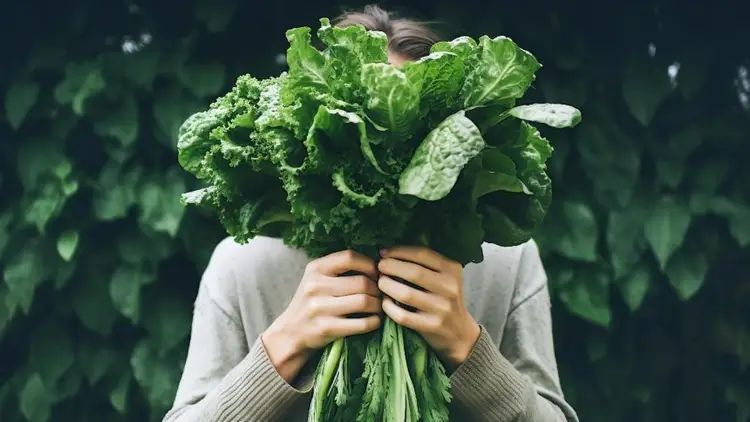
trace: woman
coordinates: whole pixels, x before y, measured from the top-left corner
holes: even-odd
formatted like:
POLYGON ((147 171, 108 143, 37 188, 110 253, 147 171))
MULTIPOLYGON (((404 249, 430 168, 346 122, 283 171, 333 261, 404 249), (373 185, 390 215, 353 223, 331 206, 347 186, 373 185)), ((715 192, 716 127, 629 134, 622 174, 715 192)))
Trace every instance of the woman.
MULTIPOLYGON (((305 421, 309 404, 315 352, 337 338, 373 331, 381 324, 380 313, 385 313, 398 323, 418 331, 439 354, 450 373, 453 397, 451 420, 505 422, 517 421, 540 422, 578 421, 576 414, 562 396, 554 354, 546 276, 534 241, 512 248, 484 245, 484 263, 463 267, 426 248, 396 247, 382 252, 379 262, 347 250, 314 260, 274 239, 258 238, 242 246, 227 238, 216 249, 202 279, 196 302, 189 353, 173 407, 163 420, 169 422, 305 421), (400 277, 421 286, 424 292, 393 280, 400 277), (365 318, 345 318, 352 313, 374 314, 365 318), (394 300, 417 309, 415 313, 395 304, 394 300), (340 276, 353 271, 363 276, 340 276)), ((337 21, 338 26, 357 24, 388 34, 390 61, 396 65, 425 56, 438 39, 429 29, 412 21, 396 19, 377 7, 367 7, 363 13, 348 13, 337 21)))

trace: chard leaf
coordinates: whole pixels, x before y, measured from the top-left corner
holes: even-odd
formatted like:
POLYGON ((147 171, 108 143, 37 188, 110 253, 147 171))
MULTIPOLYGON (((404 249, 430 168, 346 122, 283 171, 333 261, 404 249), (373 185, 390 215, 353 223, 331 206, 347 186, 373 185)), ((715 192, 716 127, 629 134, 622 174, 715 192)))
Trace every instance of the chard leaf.
POLYGON ((388 61, 387 50, 387 45, 388 41, 385 33, 378 31, 369 31, 360 25, 353 25, 345 27, 337 27, 331 26, 329 18, 320 18, 321 26, 317 33, 320 40, 329 47, 337 46, 344 47, 352 52, 359 59, 360 64, 375 63, 384 63, 388 61))
POLYGON ((512 192, 523 192, 530 193, 517 176, 517 169, 515 164, 511 158, 496 149, 488 149, 482 154, 481 163, 482 169, 477 176, 473 191, 473 197, 478 198, 489 193, 500 190, 512 192))
POLYGON ((419 92, 409 80, 405 73, 389 64, 383 63, 372 63, 363 65, 361 81, 366 90, 366 98, 365 109, 368 116, 378 125, 392 132, 399 140, 407 138, 419 122, 418 116, 420 96, 419 92))
POLYGON ((412 195, 427 201, 436 201, 446 196, 454 186, 462 169, 470 160, 481 152, 485 145, 478 128, 461 111, 449 117, 431 131, 417 149, 408 166, 402 173, 399 182, 399 194, 412 195))
POLYGON ((432 46, 429 53, 435 53, 443 51, 448 51, 460 57, 464 60, 466 60, 474 54, 478 47, 477 43, 472 37, 463 36, 449 41, 441 41, 432 46))
POLYGON ((535 73, 541 66, 532 54, 520 48, 509 38, 501 36, 492 39, 486 36, 480 38, 477 60, 470 69, 461 92, 461 96, 465 107, 470 107, 495 103, 505 100, 520 98, 530 86, 535 78, 535 73))
POLYGON ((331 92, 336 99, 352 103, 361 103, 364 93, 364 88, 361 82, 362 66, 369 63, 385 63, 387 59, 387 38, 384 33, 375 31, 367 31, 363 26, 355 25, 344 27, 333 27, 327 18, 323 18, 318 33, 318 37, 326 46, 323 55, 325 60, 324 71, 331 92))
POLYGON ((422 115, 428 115, 447 108, 452 110, 453 104, 462 85, 465 72, 465 66, 464 57, 448 51, 437 51, 415 62, 411 62, 404 65, 404 70, 410 82, 420 93, 420 107, 422 115))
POLYGON ((309 27, 301 27, 288 30, 285 34, 290 45, 287 51, 286 57, 288 66, 296 87, 310 87, 326 91, 330 90, 329 83, 325 75, 325 59, 322 53, 311 44, 311 36, 309 27))
POLYGON ((546 215, 551 201, 551 182, 546 173, 546 161, 552 153, 552 149, 548 142, 540 136, 538 130, 524 122, 521 122, 517 137, 501 146, 499 150, 511 158, 516 166, 518 177, 527 190, 523 192, 495 191, 479 198, 479 209, 484 218, 485 240, 503 246, 512 246, 526 242, 541 223, 546 215))
POLYGON ((528 105, 517 106, 510 110, 509 114, 519 119, 546 124, 552 127, 559 128, 575 127, 581 120, 581 114, 579 110, 571 106, 560 104, 532 104, 528 105))

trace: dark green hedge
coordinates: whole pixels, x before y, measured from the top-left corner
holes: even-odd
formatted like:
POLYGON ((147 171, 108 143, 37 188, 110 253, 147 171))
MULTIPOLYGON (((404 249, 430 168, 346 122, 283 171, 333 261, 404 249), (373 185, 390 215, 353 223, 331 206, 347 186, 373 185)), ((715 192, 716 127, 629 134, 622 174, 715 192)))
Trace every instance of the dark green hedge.
MULTIPOLYGON (((263 77, 283 71, 284 29, 336 14, 338 9, 299 1, 243 2, 236 0, 69 2, 28 1, 0 11, 0 90, 4 106, 0 127, 0 415, 1 421, 159 421, 173 398, 187 347, 193 301, 200 274, 214 245, 224 236, 213 217, 182 208, 177 195, 196 184, 175 163, 175 133, 182 120, 229 86, 244 71, 263 77)), ((448 35, 509 35, 544 63, 531 100, 571 103, 584 111, 584 123, 574 130, 549 133, 556 150, 551 165, 555 189, 554 205, 539 239, 554 295, 555 336, 565 392, 585 421, 747 421, 750 411, 750 281, 750 190, 745 184, 750 178, 750 53, 746 47, 748 9, 728 0, 689 8, 676 1, 644 1, 624 6, 531 0, 484 9, 468 1, 410 3, 425 16, 443 18, 448 35)))

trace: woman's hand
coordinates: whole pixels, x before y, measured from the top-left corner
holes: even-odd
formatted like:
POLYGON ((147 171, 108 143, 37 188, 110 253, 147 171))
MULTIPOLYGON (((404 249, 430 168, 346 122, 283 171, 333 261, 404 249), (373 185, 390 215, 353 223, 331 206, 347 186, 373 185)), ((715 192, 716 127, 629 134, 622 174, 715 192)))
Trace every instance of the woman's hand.
POLYGON ((383 311, 398 324, 413 329, 421 334, 433 349, 437 351, 446 364, 456 367, 468 358, 480 334, 480 328, 468 311, 464 303, 462 274, 463 270, 459 263, 448 259, 429 249, 420 247, 397 247, 381 252, 382 259, 378 266, 381 275, 377 286, 387 296, 383 303, 383 311), (393 278, 399 278, 417 285, 426 291, 421 291, 398 281, 393 278), (417 309, 417 312, 411 312, 395 304, 394 300, 417 309))
POLYGON ((299 287, 286 310, 276 319, 262 336, 262 340, 271 361, 279 373, 287 382, 291 382, 308 359, 310 352, 324 347, 338 338, 369 332, 378 328, 380 324, 381 296, 376 284, 377 270, 375 262, 363 255, 350 251, 342 251, 313 261, 307 266, 299 287), (351 314, 371 314, 361 318, 347 318, 351 314), (348 272, 355 272, 363 275, 339 276, 348 272))

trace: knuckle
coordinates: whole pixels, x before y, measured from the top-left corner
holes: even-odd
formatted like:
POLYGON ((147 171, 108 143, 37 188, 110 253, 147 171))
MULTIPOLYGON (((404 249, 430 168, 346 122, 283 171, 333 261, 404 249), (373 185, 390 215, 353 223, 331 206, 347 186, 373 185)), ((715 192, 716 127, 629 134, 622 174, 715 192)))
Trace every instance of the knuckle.
POLYGON ((308 303, 308 307, 309 313, 310 315, 315 316, 320 315, 322 312, 322 307, 323 309, 322 303, 318 300, 310 300, 308 303))
POLYGON ((403 291, 400 295, 400 299, 401 298, 403 302, 409 303, 413 303, 415 299, 415 294, 412 289, 403 289, 403 291))
POLYGON ((396 322, 401 325, 407 325, 411 322, 411 318, 410 317, 406 312, 406 311, 399 307, 398 308, 392 317, 392 319, 396 322))
POLYGON ((361 276, 356 276, 355 282, 357 287, 358 292, 366 292, 368 291, 368 287, 371 283, 370 279, 363 275, 359 275, 361 276))
POLYGON ((333 333, 333 327, 329 322, 321 321, 318 326, 318 329, 319 335, 325 338, 331 337, 333 333))
POLYGON ((364 294, 358 294, 355 299, 356 301, 356 305, 357 309, 362 310, 366 310, 371 303, 369 299, 369 296, 364 294))
POLYGON ((320 260, 318 259, 319 260, 314 260, 308 263, 305 268, 305 273, 308 274, 315 274, 319 273, 320 267, 320 260))
POLYGON ((356 258, 356 253, 352 250, 349 249, 342 252, 342 258, 347 262, 351 262, 355 260, 356 258))
POLYGON ((442 318, 437 318, 432 320, 425 325, 427 325, 426 329, 431 333, 435 333, 439 332, 444 325, 445 317, 440 317, 442 318))
POLYGON ((370 331, 373 324, 372 320, 368 318, 363 318, 357 323, 356 328, 357 332, 365 332, 370 331))
POLYGON ((303 290, 303 294, 307 297, 314 297, 318 294, 320 290, 319 283, 318 283, 314 280, 308 280, 308 281, 305 285, 303 290))
POLYGON ((427 262, 431 259, 430 255, 428 251, 424 249, 420 249, 417 253, 417 257, 416 257, 419 262, 427 262))
POLYGON ((389 264, 389 260, 388 258, 384 258, 377 263, 377 269, 381 272, 386 272, 388 269, 389 264))

